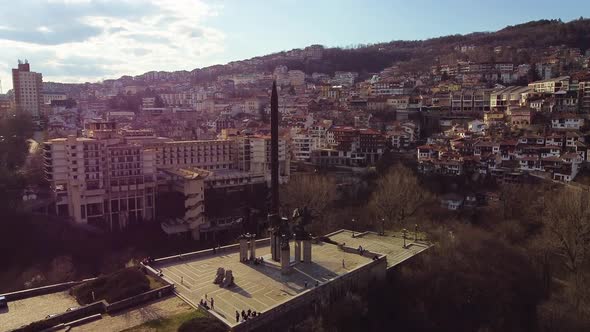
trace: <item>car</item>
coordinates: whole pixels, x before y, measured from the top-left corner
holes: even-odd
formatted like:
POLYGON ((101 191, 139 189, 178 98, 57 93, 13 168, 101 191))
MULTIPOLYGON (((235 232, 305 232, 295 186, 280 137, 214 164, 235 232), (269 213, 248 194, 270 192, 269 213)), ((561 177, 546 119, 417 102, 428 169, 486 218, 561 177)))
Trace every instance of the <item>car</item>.
POLYGON ((5 296, 0 296, 0 308, 7 308, 8 306, 7 301, 5 296))
POLYGON ((46 316, 45 319, 48 319, 56 316, 59 314, 50 314, 46 316))
POLYGON ((70 307, 66 309, 66 312, 68 312, 79 309, 79 307, 70 307))

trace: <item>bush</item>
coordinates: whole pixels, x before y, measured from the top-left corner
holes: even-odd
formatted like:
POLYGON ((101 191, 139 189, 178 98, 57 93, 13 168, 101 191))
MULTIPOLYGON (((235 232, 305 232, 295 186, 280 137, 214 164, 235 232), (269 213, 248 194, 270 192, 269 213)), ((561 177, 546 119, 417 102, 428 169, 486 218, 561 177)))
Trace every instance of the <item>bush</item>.
POLYGON ((95 301, 105 300, 111 303, 146 292, 150 289, 149 281, 145 274, 137 267, 120 270, 107 276, 101 276, 94 280, 79 285, 72 288, 72 295, 75 296, 78 302, 83 305, 94 302, 92 296, 93 290, 95 295, 95 301))
POLYGON ((214 319, 207 317, 199 317, 191 319, 185 322, 178 328, 178 332, 222 332, 227 331, 227 327, 220 322, 214 319))

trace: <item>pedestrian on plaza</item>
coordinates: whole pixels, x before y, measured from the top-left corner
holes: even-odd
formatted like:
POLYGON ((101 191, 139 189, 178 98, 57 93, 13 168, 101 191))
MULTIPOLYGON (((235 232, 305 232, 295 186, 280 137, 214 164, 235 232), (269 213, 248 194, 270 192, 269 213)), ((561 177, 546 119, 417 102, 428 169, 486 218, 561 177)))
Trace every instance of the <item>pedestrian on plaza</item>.
POLYGON ((308 281, 306 280, 304 283, 305 288, 307 289, 308 285, 308 281))
POLYGON ((345 261, 346 260, 342 259, 342 267, 345 268, 345 261))
POLYGON ((183 276, 181 276, 181 284, 183 284, 183 276))
POLYGON ((236 322, 238 323, 240 320, 240 315, 238 311, 236 309, 236 322))
POLYGON ((212 296, 211 298, 211 308, 213 311, 214 307, 214 300, 212 296))

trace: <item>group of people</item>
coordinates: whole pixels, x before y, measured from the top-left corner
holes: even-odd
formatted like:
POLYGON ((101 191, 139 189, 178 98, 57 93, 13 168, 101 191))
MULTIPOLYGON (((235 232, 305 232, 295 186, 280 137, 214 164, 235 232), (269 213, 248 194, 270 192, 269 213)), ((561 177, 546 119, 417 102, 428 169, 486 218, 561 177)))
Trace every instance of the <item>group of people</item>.
POLYGON ((141 262, 143 264, 147 266, 152 264, 155 261, 154 258, 150 257, 148 257, 144 258, 141 262))
POLYGON ((264 258, 262 257, 258 257, 260 258, 255 258, 253 262, 254 262, 255 265, 264 264, 264 258))
POLYGON ((207 294, 205 294, 205 299, 201 299, 200 301, 200 305, 204 307, 205 309, 209 310, 209 309, 213 310, 214 308, 214 301, 213 297, 209 298, 208 299, 207 294), (209 305, 210 302, 210 307, 209 305))
POLYGON ((241 321, 245 321, 249 319, 253 318, 261 314, 256 312, 257 311, 251 311, 253 310, 249 309, 246 311, 242 310, 241 313, 236 310, 236 323, 239 323, 241 317, 241 321))

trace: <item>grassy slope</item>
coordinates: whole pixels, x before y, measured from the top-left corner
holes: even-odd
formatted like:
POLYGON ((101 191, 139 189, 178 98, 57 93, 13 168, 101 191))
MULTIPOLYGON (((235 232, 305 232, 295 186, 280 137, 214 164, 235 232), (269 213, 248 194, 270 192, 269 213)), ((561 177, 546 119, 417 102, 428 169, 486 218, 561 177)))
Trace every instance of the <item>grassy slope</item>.
POLYGON ((199 317, 207 317, 202 311, 193 310, 192 311, 164 318, 149 321, 143 324, 124 330, 124 332, 154 331, 163 332, 176 332, 182 323, 191 319, 199 317))

